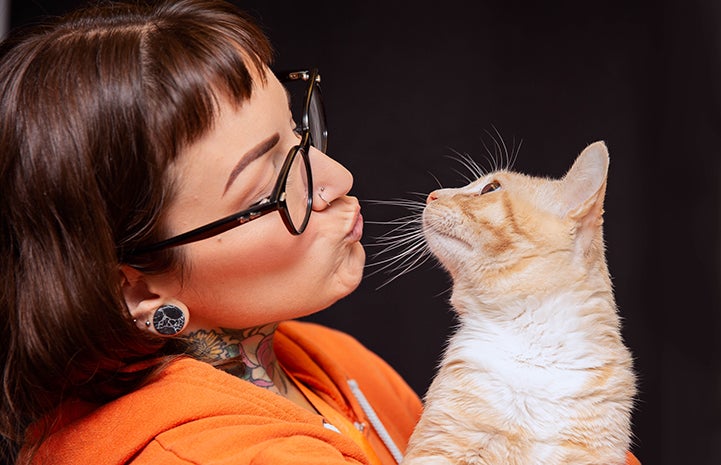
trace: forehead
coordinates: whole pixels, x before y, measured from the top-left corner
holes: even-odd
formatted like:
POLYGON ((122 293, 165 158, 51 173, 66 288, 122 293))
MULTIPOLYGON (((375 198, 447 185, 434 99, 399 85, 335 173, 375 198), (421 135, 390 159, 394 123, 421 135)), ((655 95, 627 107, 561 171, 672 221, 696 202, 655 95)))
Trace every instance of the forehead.
POLYGON ((176 161, 170 165, 167 175, 175 186, 175 190, 170 206, 185 202, 192 198, 197 198, 202 196, 220 198, 229 175, 241 158, 260 143, 290 124, 287 95, 283 86, 269 70, 264 81, 259 78, 255 78, 251 98, 236 105, 222 95, 218 95, 216 113, 211 127, 199 138, 182 149, 176 161))
POLYGON ((288 103, 286 91, 283 86, 272 73, 268 72, 265 81, 258 78, 254 80, 251 97, 246 100, 236 104, 222 94, 217 94, 215 113, 211 127, 197 140, 183 148, 179 158, 181 162, 196 162, 205 163, 204 157, 193 157, 192 154, 207 153, 207 149, 214 148, 213 152, 232 143, 234 149, 250 148, 268 136, 267 131, 273 129, 278 123, 279 118, 286 119, 288 111, 288 103))

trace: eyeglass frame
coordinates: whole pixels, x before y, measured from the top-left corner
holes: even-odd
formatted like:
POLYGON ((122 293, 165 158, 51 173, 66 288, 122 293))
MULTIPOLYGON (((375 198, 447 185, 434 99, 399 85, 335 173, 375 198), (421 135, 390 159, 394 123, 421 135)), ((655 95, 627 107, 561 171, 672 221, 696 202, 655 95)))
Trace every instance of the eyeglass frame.
POLYGON ((312 211, 313 193, 312 173, 309 156, 309 152, 311 145, 325 153, 327 146, 327 127, 324 110, 321 115, 321 128, 320 141, 312 141, 310 122, 310 110, 314 92, 318 95, 318 102, 323 106, 322 95, 320 91, 320 75, 317 68, 312 68, 308 70, 292 71, 288 72, 278 71, 274 73, 281 82, 288 82, 298 80, 308 81, 308 86, 305 97, 301 119, 300 133, 301 138, 299 143, 291 147, 280 170, 274 187, 269 197, 269 201, 255 205, 250 208, 227 216, 212 222, 150 245, 131 250, 128 256, 135 256, 195 242, 215 236, 259 218, 267 214, 277 210, 289 232, 293 235, 300 235, 306 228, 312 211), (286 201, 286 185, 289 173, 294 160, 299 153, 303 158, 306 170, 308 183, 308 198, 306 215, 301 225, 296 228, 290 217, 286 201))

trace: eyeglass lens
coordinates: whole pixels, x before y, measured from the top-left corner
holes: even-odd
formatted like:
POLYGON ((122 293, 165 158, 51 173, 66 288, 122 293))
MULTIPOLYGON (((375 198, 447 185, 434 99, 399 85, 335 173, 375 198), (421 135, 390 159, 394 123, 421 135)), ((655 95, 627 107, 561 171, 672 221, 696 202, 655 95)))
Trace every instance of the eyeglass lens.
POLYGON ((296 152, 289 171, 285 187, 286 197, 286 204, 291 222, 298 231, 303 227, 309 212, 310 197, 308 173, 304 159, 303 153, 303 149, 299 148, 296 152))
POLYGON ((324 152, 327 147, 327 131, 324 107, 322 101, 320 90, 319 86, 314 86, 311 96, 308 112, 309 128, 313 146, 324 152))

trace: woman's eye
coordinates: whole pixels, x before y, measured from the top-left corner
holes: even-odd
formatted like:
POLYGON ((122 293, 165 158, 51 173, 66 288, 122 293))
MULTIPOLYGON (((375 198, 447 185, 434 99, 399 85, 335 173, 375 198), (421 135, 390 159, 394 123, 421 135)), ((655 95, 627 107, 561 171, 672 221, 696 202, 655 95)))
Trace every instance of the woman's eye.
POLYGON ((480 193, 481 195, 496 191, 500 189, 501 188, 501 184, 497 181, 494 180, 487 184, 483 187, 480 193))

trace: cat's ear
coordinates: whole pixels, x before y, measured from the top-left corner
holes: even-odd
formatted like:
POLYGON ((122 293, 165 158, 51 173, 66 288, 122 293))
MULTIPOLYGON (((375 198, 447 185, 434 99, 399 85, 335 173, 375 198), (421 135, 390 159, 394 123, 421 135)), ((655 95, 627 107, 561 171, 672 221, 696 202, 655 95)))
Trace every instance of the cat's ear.
POLYGON ((562 180, 562 202, 565 216, 569 217, 577 221, 579 235, 583 240, 585 236, 591 236, 601 226, 609 160, 608 150, 604 142, 600 141, 591 144, 584 149, 562 180))

